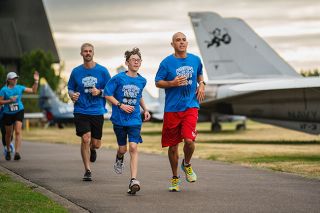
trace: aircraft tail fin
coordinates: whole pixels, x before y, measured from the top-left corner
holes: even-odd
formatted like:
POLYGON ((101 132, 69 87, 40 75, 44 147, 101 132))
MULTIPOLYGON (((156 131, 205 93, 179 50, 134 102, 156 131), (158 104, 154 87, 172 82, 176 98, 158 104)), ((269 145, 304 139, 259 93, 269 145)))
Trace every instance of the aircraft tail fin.
POLYGON ((218 14, 211 12, 191 12, 189 14, 204 63, 209 80, 251 79, 272 78, 278 78, 299 77, 300 75, 289 65, 262 39, 241 19, 231 18, 223 18, 218 14))

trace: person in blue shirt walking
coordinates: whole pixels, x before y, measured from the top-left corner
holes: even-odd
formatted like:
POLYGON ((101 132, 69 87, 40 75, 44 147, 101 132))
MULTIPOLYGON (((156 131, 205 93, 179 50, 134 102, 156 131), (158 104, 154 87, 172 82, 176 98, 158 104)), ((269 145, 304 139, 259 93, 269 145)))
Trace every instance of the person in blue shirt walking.
MULTIPOLYGON (((14 72, 9 72, 6 79, 7 83, 0 91, 0 104, 4 104, 3 113, 3 123, 5 126, 5 138, 7 150, 10 150, 10 146, 13 130, 14 127, 15 137, 15 149, 14 160, 20 160, 21 158, 20 151, 21 147, 22 129, 22 124, 24 117, 24 107, 21 100, 23 92, 30 93, 36 93, 38 88, 39 78, 39 74, 36 70, 33 77, 34 79, 34 83, 32 88, 28 88, 22 85, 17 84, 19 76, 14 72)), ((10 151, 7 151, 5 158, 7 161, 11 160, 11 156, 10 151)))
POLYGON ((173 175, 171 180, 170 191, 180 191, 180 184, 181 182, 178 175, 178 162, 179 158, 178 147, 180 142, 184 141, 184 158, 181 164, 181 168, 185 174, 187 182, 195 182, 197 178, 196 174, 191 166, 191 160, 195 147, 195 139, 197 135, 196 126, 198 115, 199 102, 203 101, 205 96, 205 83, 203 80, 202 64, 199 57, 187 52, 187 48, 188 44, 186 36, 182 32, 178 32, 173 35, 171 44, 174 49, 174 53, 165 58, 160 64, 158 71, 155 78, 156 86, 165 89, 165 104, 162 134, 162 147, 168 147, 168 155, 173 175))
POLYGON ((141 136, 141 130, 142 120, 140 111, 140 107, 143 109, 144 121, 150 120, 151 116, 147 109, 143 98, 142 93, 147 81, 138 72, 142 61, 140 52, 138 48, 133 48, 132 51, 125 51, 125 63, 128 67, 128 70, 115 75, 108 83, 105 88, 106 99, 112 103, 112 114, 111 119, 118 143, 118 147, 114 169, 116 173, 121 174, 124 167, 124 155, 127 151, 127 137, 129 142, 131 177, 129 184, 128 194, 134 194, 140 190, 140 183, 137 179, 138 161, 138 152, 137 145, 143 142, 141 136))
POLYGON ((104 120, 104 115, 107 111, 105 107, 106 102, 103 91, 106 84, 111 78, 108 69, 93 61, 94 51, 94 46, 89 43, 82 44, 80 54, 83 58, 83 64, 80 65, 73 69, 68 82, 68 92, 69 96, 74 103, 74 119, 76 130, 76 135, 81 137, 81 154, 85 170, 83 181, 92 181, 92 176, 90 166, 90 162, 95 162, 97 157, 96 149, 100 148, 101 144, 102 132, 104 120))

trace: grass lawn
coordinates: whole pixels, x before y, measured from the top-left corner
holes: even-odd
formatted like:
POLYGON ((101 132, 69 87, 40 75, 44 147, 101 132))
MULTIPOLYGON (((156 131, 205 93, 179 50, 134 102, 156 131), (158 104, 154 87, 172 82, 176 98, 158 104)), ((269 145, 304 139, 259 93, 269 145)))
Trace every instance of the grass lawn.
MULTIPOLYGON (((229 162, 249 166, 267 168, 275 170, 298 174, 307 177, 320 179, 320 137, 263 124, 258 123, 251 121, 247 121, 247 130, 238 132, 234 130, 236 125, 233 123, 227 123, 223 124, 223 131, 219 133, 212 133, 210 130, 210 123, 199 123, 196 150, 193 157, 229 162)), ((23 140, 31 141, 61 143, 70 143, 79 144, 80 140, 75 134, 75 128, 71 126, 63 129, 59 129, 53 127, 45 129, 39 128, 31 128, 31 131, 23 131, 23 140)), ((139 146, 139 150, 144 152, 161 154, 166 155, 167 149, 163 149, 160 144, 162 123, 149 123, 143 124, 142 135, 144 143, 139 146)), ((103 146, 106 147, 116 149, 117 147, 116 139, 110 121, 106 121, 104 126, 103 139, 103 146)), ((182 149, 180 149, 180 154, 182 154, 182 149)))
POLYGON ((8 176, 0 173, 0 193, 1 197, 0 202, 0 212, 11 213, 24 212, 22 213, 28 212, 37 213, 35 212, 41 213, 45 212, 48 213, 52 212, 57 213, 63 213, 68 212, 67 210, 48 198, 41 194, 32 190, 32 189, 19 182, 14 181, 8 176))

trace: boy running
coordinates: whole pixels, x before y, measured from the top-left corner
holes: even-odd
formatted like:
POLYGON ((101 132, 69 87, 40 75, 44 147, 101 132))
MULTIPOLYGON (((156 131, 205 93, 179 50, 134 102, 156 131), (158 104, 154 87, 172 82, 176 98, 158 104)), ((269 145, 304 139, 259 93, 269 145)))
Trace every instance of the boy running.
POLYGON ((132 51, 125 51, 125 63, 129 70, 120 73, 111 78, 111 79, 107 84, 104 90, 106 99, 113 104, 111 120, 113 124, 113 128, 117 138, 118 147, 114 169, 117 174, 122 174, 124 167, 124 155, 127 150, 127 136, 129 143, 131 178, 129 184, 128 194, 134 194, 140 190, 140 182, 136 179, 137 175, 138 161, 138 154, 137 145, 143 142, 140 134, 142 122, 140 111, 140 105, 144 112, 144 121, 148 121, 151 117, 149 112, 147 110, 142 96, 142 92, 146 84, 146 79, 141 76, 138 72, 141 65, 141 54, 138 48, 133 48, 132 51))

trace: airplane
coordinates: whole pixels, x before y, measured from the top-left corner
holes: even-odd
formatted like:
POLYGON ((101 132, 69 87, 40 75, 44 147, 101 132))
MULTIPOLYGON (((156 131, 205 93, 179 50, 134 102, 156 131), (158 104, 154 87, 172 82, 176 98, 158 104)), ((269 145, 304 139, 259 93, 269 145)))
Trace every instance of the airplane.
MULTIPOLYGON (((64 128, 64 124, 72 123, 73 125, 74 121, 74 117, 73 113, 74 109, 74 105, 71 103, 65 103, 61 101, 52 89, 44 78, 41 78, 40 83, 39 102, 40 108, 44 113, 49 125, 53 125, 57 124, 59 129, 60 128, 64 128)), ((104 114, 104 119, 110 119, 111 115, 111 108, 108 103, 107 105, 106 103, 106 107, 108 111, 108 112, 104 114)))
POLYGON ((61 101, 53 91, 47 82, 44 78, 41 78, 40 82, 39 95, 39 105, 45 114, 45 116, 48 120, 48 124, 51 125, 57 124, 59 128, 63 128, 63 124, 69 123, 73 123, 74 116, 73 113, 74 108, 72 104, 65 103, 61 101))
POLYGON ((190 12, 189 14, 196 38, 208 77, 208 82, 206 88, 206 98, 200 106, 200 112, 212 120, 213 126, 219 125, 219 121, 215 118, 220 115, 238 115, 245 116, 253 120, 286 128, 312 134, 320 134, 320 101, 319 97, 320 91, 320 77, 302 77, 287 63, 261 38, 242 20, 238 18, 223 18, 219 14, 212 12, 190 12))

